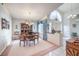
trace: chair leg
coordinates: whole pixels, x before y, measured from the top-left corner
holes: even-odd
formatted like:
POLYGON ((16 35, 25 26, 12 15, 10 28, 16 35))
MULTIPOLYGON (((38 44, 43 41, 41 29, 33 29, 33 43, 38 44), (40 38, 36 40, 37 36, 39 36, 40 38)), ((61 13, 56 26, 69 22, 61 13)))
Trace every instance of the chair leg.
POLYGON ((35 44, 35 39, 34 41, 34 46, 35 44))
POLYGON ((21 39, 19 45, 20 47, 21 45, 21 39))
POLYGON ((39 43, 39 39, 37 39, 37 43, 39 43))
POLYGON ((26 45, 28 45, 28 41, 26 39, 26 45))
POLYGON ((24 48, 25 46, 25 39, 24 41, 24 48))
POLYGON ((29 42, 29 46, 31 46, 30 41, 29 42))

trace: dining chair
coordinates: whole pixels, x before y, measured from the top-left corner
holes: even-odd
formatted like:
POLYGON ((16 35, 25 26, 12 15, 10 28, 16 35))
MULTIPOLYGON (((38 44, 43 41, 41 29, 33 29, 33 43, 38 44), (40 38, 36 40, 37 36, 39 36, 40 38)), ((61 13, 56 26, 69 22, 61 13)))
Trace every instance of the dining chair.
POLYGON ((37 39, 37 43, 39 43, 39 33, 37 32, 35 33, 34 34, 34 38, 37 39))
POLYGON ((21 46, 21 42, 23 42, 25 47, 25 40, 26 38, 22 35, 19 36, 20 41, 19 45, 21 46))
POLYGON ((31 46, 30 42, 32 41, 34 44, 35 46, 35 40, 34 36, 30 36, 29 39, 29 46, 31 46))

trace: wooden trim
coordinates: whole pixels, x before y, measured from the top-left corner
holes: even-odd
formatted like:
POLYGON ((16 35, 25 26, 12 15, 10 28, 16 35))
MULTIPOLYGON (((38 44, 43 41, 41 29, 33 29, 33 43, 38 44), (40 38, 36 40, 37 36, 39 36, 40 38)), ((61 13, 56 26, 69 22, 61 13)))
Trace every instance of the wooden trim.
POLYGON ((8 54, 10 50, 12 45, 10 45, 7 47, 6 48, 1 55, 2 56, 8 56, 8 54))

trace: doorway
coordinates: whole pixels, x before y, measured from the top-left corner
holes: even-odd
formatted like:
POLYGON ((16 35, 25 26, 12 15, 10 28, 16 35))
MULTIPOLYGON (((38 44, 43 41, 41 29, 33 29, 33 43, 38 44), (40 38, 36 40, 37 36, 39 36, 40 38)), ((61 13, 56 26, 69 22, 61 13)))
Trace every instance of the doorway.
POLYGON ((43 23, 39 23, 38 27, 39 37, 39 38, 43 39, 43 23))

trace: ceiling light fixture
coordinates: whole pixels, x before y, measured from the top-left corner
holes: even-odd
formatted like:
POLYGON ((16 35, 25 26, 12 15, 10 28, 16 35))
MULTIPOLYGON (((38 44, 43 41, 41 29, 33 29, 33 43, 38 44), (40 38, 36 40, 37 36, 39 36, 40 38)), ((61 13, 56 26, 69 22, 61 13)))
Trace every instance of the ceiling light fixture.
POLYGON ((71 9, 70 7, 71 14, 66 18, 70 19, 71 18, 72 19, 76 17, 78 15, 73 14, 72 11, 73 13, 72 5, 71 3, 71 9))
POLYGON ((70 18, 72 18, 72 19, 76 17, 78 15, 71 15, 73 14, 69 15, 67 18, 69 19, 70 18))

